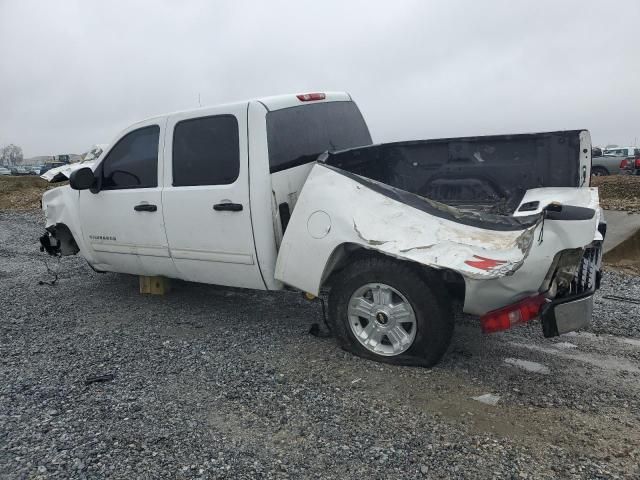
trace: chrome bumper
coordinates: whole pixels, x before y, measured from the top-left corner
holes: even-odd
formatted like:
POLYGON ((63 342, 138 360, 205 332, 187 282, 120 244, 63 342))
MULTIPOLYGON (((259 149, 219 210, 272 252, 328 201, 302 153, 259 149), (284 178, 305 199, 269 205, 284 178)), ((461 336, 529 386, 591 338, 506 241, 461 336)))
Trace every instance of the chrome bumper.
POLYGON ((589 327, 593 311, 593 295, 600 285, 601 275, 601 261, 602 255, 601 242, 586 249, 571 287, 572 294, 563 298, 558 298, 542 307, 540 315, 542 321, 543 333, 545 337, 551 337, 589 327))
POLYGON ((577 298, 564 299, 560 302, 552 302, 544 307, 541 315, 544 335, 546 337, 551 337, 570 332, 586 328, 590 325, 593 311, 593 292, 587 295, 577 298))

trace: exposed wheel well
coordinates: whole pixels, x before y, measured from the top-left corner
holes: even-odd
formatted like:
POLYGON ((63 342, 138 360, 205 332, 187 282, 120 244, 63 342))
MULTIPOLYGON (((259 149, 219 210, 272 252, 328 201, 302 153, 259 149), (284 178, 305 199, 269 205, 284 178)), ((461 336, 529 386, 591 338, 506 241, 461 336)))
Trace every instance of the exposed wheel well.
POLYGON ((409 260, 394 257, 379 251, 366 248, 358 244, 352 243, 345 243, 340 245, 334 250, 326 263, 321 282, 321 290, 327 290, 331 288, 332 278, 347 265, 362 258, 373 257, 381 257, 390 258, 397 262, 407 264, 427 280, 436 278, 444 284, 450 296, 457 300, 464 301, 465 293, 465 284, 463 276, 459 273, 449 269, 435 268, 409 260))
POLYGON ((47 228, 47 230, 58 242, 59 253, 63 256, 70 255, 74 255, 79 252, 79 248, 74 238, 72 233, 66 224, 58 223, 47 228))

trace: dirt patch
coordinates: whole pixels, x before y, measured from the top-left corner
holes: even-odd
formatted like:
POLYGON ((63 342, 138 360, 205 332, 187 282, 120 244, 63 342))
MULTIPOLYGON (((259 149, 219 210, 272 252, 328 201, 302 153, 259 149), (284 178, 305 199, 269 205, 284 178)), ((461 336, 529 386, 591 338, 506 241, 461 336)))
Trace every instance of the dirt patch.
POLYGON ((0 178, 0 209, 11 210, 26 210, 39 209, 42 195, 46 190, 62 185, 61 183, 51 184, 44 180, 36 176, 4 176, 0 178))
POLYGON ((598 187, 600 196, 600 206, 605 209, 620 210, 640 213, 640 176, 624 175, 614 175, 610 176, 591 177, 591 186, 598 187))
MULTIPOLYGON (((598 187, 601 207, 608 209, 626 211, 632 213, 640 213, 640 176, 622 175, 611 175, 613 176, 591 177, 591 186, 598 187)), ((605 254, 603 259, 606 267, 627 273, 640 274, 640 230, 623 242, 605 254)))
POLYGON ((603 260, 607 266, 630 273, 640 273, 640 231, 636 231, 636 233, 615 247, 604 255, 603 260))

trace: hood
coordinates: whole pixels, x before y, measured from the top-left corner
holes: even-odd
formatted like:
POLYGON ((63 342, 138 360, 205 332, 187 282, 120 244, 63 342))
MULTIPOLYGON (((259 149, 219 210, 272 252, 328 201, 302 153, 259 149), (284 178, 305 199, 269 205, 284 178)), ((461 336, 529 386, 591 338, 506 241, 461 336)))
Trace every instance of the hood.
POLYGON ((47 181, 51 183, 55 183, 64 181, 68 180, 72 172, 81 168, 90 167, 93 171, 98 164, 98 159, 77 163, 69 164, 54 168, 49 170, 40 176, 42 178, 47 181))

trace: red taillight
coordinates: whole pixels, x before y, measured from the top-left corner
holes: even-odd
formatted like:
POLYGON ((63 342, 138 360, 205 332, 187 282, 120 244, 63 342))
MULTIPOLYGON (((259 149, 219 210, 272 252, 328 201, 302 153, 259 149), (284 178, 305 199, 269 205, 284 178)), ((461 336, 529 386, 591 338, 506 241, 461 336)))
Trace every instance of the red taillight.
POLYGON ((484 315, 480 318, 482 333, 491 333, 509 329, 514 325, 526 323, 536 318, 539 314, 541 308, 547 301, 543 294, 526 298, 516 303, 490 312, 484 315))
POLYGON ((301 94, 297 95, 297 98, 301 101, 305 102, 306 101, 311 101, 324 100, 327 96, 323 93, 307 93, 305 94, 301 94))
POLYGON ((622 169, 626 169, 627 167, 628 162, 627 159, 623 159, 620 164, 619 168, 622 169))
POLYGON ((635 167, 636 169, 640 169, 640 158, 636 158, 635 161, 635 167))

